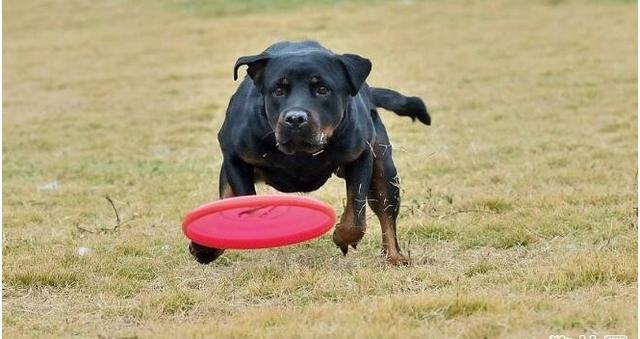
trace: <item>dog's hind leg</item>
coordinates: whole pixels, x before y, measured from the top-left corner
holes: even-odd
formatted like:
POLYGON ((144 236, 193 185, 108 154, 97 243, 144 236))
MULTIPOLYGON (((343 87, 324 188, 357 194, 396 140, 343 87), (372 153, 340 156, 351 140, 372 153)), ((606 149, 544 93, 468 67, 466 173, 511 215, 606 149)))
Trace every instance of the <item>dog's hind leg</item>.
POLYGON ((376 114, 374 114, 374 123, 376 127, 376 142, 374 146, 374 150, 376 155, 374 162, 372 178, 368 199, 369 205, 377 216, 380 222, 382 231, 382 251, 389 263, 400 265, 408 264, 409 260, 402 254, 397 240, 396 221, 399 212, 400 204, 400 191, 399 180, 395 166, 393 162, 391 145, 384 127, 376 114))

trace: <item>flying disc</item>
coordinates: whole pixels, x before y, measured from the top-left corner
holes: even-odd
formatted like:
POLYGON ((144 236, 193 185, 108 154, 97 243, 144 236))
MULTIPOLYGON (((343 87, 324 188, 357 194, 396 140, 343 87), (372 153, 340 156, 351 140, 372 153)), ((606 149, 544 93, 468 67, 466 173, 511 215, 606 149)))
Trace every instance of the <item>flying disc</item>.
POLYGON ((281 195, 252 195, 225 199, 204 205, 193 210, 185 218, 182 225, 184 234, 195 243, 205 246, 223 249, 254 249, 276 247, 294 244, 313 239, 322 235, 331 229, 335 222, 336 218, 334 210, 328 205, 315 199, 297 196, 281 195))

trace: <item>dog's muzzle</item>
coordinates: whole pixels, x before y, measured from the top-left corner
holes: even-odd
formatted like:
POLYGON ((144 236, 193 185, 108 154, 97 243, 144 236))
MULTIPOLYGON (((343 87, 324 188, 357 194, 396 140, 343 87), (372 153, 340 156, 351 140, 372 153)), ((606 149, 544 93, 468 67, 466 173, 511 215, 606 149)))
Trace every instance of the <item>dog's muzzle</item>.
POLYGON ((276 130, 276 136, 277 146, 279 150, 286 154, 291 154, 302 153, 313 154, 319 152, 323 148, 326 143, 325 137, 319 131, 317 124, 313 118, 311 113, 303 109, 296 109, 285 110, 280 118, 276 130))

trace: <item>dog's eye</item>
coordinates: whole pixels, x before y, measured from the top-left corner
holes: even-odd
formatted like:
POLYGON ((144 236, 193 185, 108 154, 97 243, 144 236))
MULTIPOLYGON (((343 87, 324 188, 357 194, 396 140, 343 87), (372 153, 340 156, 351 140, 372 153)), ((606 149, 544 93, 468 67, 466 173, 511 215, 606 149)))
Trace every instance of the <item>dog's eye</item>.
POLYGON ((273 95, 278 97, 286 95, 285 94, 285 90, 282 86, 277 86, 273 92, 273 95))
POLYGON ((329 95, 330 91, 329 88, 323 85, 318 85, 315 90, 317 95, 321 96, 325 96, 329 95))

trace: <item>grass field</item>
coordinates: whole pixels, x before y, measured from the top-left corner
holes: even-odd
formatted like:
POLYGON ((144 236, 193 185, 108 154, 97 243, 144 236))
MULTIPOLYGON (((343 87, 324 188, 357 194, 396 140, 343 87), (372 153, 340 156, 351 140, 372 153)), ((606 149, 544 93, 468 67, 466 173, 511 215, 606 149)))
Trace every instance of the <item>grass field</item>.
MULTIPOLYGON (((321 1, 321 5, 278 0, 276 8, 265 9, 265 1, 253 0, 242 6, 223 1, 28 1, 4 1, 3 91, 3 333, 6 338, 38 337, 163 338, 184 337, 503 338, 623 334, 637 339, 637 4, 625 1, 442 1, 366 2, 321 1), (374 67, 368 83, 426 98, 434 123, 429 128, 383 112, 394 147, 404 195, 398 229, 402 247, 412 256, 412 267, 390 267, 378 255, 382 236, 376 219, 370 211, 367 234, 356 251, 343 258, 328 235, 310 243, 274 250, 228 252, 212 265, 202 266, 191 259, 179 225, 186 211, 217 197, 217 177, 221 158, 215 138, 229 98, 237 85, 232 79, 232 66, 238 56, 257 53, 276 40, 317 39, 336 51, 357 53, 372 59, 374 67), (118 224, 107 195, 112 199, 122 221, 118 224)), ((334 178, 313 196, 330 203, 341 213, 344 196, 343 182, 334 178)))

